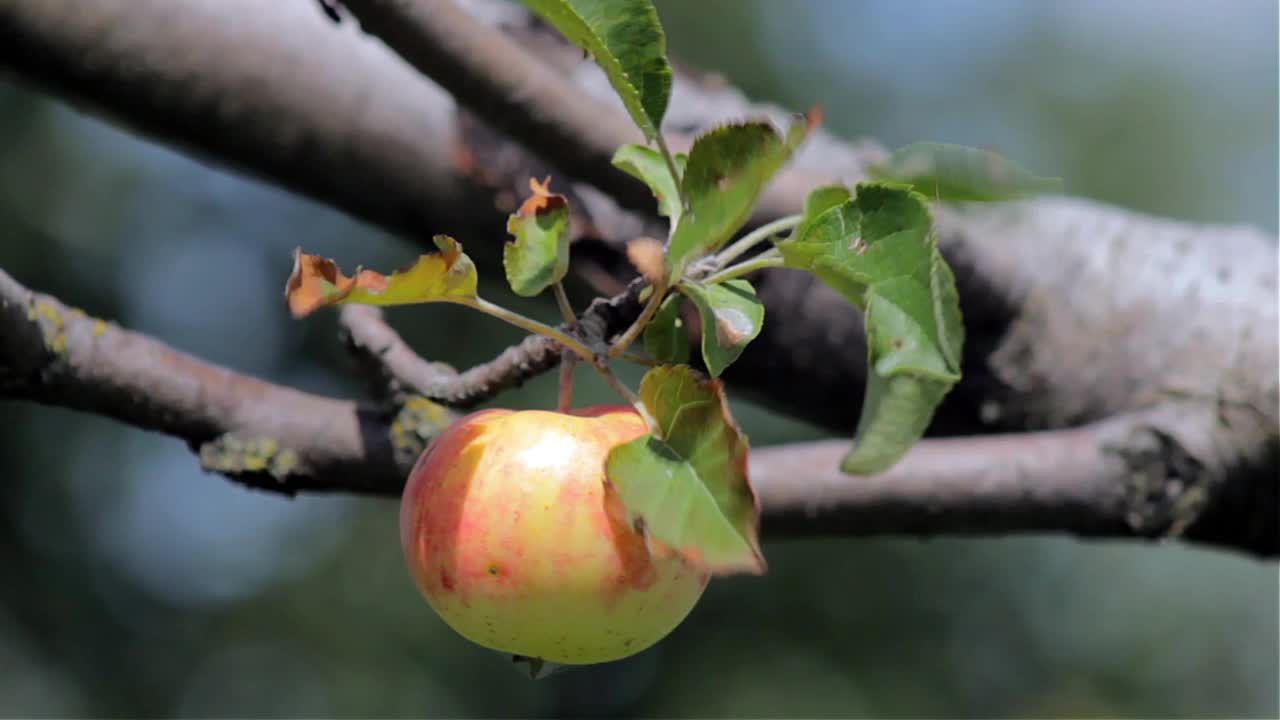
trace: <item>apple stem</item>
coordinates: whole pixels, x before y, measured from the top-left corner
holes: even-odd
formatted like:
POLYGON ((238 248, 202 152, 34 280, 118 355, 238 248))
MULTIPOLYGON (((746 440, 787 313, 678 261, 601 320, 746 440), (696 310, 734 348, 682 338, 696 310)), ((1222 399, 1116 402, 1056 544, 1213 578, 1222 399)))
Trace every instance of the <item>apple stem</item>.
POLYGON ((572 407, 573 384, 575 371, 579 357, 566 350, 561 357, 559 382, 558 411, 566 414, 572 407))
POLYGON ((616 377, 609 367, 605 358, 597 358, 592 364, 607 384, 617 392, 630 403, 645 422, 651 433, 657 436, 661 436, 660 427, 644 405, 639 396, 616 377))

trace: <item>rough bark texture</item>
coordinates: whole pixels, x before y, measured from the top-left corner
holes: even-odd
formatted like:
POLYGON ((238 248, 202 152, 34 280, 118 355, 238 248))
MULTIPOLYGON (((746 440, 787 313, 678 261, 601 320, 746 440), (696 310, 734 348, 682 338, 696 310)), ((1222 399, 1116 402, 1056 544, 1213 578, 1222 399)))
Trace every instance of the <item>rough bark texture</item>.
MULTIPOLYGON (((946 435, 1023 431, 1007 438, 955 438, 921 449, 963 459, 1001 448, 975 475, 917 474, 918 485, 857 480, 835 474, 828 445, 759 450, 757 463, 785 456, 809 464, 800 495, 794 471, 773 486, 760 466, 773 527, 786 527, 834 496, 844 499, 813 526, 840 532, 994 532, 1021 530, 1192 537, 1269 555, 1277 553, 1277 478, 1280 474, 1276 238, 1253 229, 1169 222, 1078 199, 1051 197, 1006 205, 939 209, 942 249, 956 270, 968 332, 964 380, 939 411, 934 432, 946 435), (1027 441, 1054 443, 1060 463, 1026 465, 1027 441)), ((501 234, 503 215, 530 176, 553 170, 569 184, 586 281, 605 294, 619 293, 631 276, 621 248, 631 236, 654 233, 655 219, 623 208, 638 207, 632 184, 598 159, 620 112, 599 71, 511 6, 467 2, 471 15, 413 15, 405 4, 364 0, 349 4, 367 27, 331 23, 311 0, 8 0, 0 5, 0 63, 22 79, 163 141, 287 187, 419 241, 438 231, 466 237, 501 234), (538 105, 561 92, 579 94, 602 135, 582 136, 578 154, 559 144, 581 122, 580 113, 538 105), (530 64, 521 75, 559 84, 554 93, 520 95, 492 62, 517 51, 530 64), (387 47, 433 77, 446 77, 474 116, 387 47), (522 109, 538 120, 528 132, 512 130, 511 110, 522 109), (506 32, 478 33, 477 21, 506 32), (524 147, 494 129, 511 131, 524 147)), ((203 445, 227 432, 261 431, 298 456, 287 489, 335 488, 325 468, 341 468, 352 490, 384 489, 398 458, 393 441, 372 437, 395 424, 386 416, 345 403, 247 384, 183 356, 157 355, 150 342, 115 329, 60 358, 46 322, 39 319, 41 348, 26 312, 10 306, 1 329, 7 394, 103 413, 203 445), (327 430, 346 434, 310 457, 317 427, 290 425, 287 408, 323 401, 327 430), (199 404, 154 379, 152 373, 200 395, 199 404), (108 338, 123 344, 109 354, 90 349, 108 338), (131 357, 148 358, 138 367, 114 367, 131 357)), ((856 420, 865 370, 860 318, 839 297, 802 273, 779 270, 753 278, 768 308, 788 318, 769 325, 729 373, 727 380, 774 408, 846 433, 856 420)), ((856 181, 881 149, 818 133, 770 188, 757 221, 797 209, 807 187, 832 180, 856 181)), ((677 139, 727 118, 781 112, 751 104, 730 87, 684 73, 678 77, 667 125, 677 139)), ((891 477, 923 466, 915 453, 891 477)), ((80 326, 63 314, 65 340, 80 326)), ((497 259, 480 252, 482 270, 497 259)))

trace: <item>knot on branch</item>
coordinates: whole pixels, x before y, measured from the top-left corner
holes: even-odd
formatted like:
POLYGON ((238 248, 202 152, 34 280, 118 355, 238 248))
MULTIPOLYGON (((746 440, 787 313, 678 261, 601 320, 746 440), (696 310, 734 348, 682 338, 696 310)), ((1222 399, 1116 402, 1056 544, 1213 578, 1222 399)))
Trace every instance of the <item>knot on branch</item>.
POLYGON ((1170 434, 1154 427, 1138 427, 1124 444, 1110 448, 1124 464, 1127 481, 1124 485, 1125 521, 1135 535, 1152 538, 1175 538, 1181 536, 1200 519, 1208 505, 1217 481, 1206 465, 1192 455, 1170 434))

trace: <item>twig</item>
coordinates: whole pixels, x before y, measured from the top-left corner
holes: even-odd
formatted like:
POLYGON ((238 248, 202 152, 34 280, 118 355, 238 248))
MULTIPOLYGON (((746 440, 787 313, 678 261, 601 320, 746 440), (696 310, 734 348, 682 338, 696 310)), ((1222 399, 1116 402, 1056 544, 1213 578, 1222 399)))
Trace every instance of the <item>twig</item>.
POLYGON ((712 284, 739 277, 767 267, 777 267, 783 265, 782 255, 775 248, 732 266, 726 267, 702 279, 704 284, 712 284))
POLYGON ((781 233, 797 227, 803 219, 799 215, 793 215, 770 222, 746 234, 736 241, 719 252, 716 256, 716 264, 720 269, 761 242, 781 233))
MULTIPOLYGON (((427 361, 411 349, 385 321, 380 310, 370 306, 349 305, 342 308, 339 317, 344 336, 364 368, 392 390, 393 396, 403 396, 406 391, 458 409, 471 408, 556 367, 561 361, 561 344, 547 336, 533 334, 504 351, 493 360, 473 367, 460 373, 442 364, 427 361)), ((579 333, 574 342, 586 350, 588 344, 603 345, 604 339, 625 326, 640 312, 635 296, 642 284, 634 283, 614 298, 596 300, 572 326, 566 322, 559 331, 579 333)))
POLYGON ((564 323, 570 327, 576 324, 577 316, 566 293, 562 282, 556 281, 553 285, 553 292, 564 323))
POLYGON ((659 283, 652 286, 649 297, 642 311, 629 326, 610 346, 608 352, 608 357, 617 357, 623 354, 640 335, 656 313, 666 293, 665 284, 659 283))

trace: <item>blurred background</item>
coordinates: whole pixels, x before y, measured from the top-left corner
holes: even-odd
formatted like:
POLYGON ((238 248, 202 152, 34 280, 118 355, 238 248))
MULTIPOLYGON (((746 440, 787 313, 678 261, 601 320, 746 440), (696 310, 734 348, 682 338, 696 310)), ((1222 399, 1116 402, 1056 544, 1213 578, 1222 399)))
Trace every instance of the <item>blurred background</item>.
MULTIPOLYGON (((245 489, 202 471, 181 442, 66 411, 0 401, 0 716, 471 716, 1278 717, 1278 566, 1223 552, 1053 538, 970 540, 843 540, 766 543, 770 575, 714 582, 690 619, 657 648, 623 662, 529 682, 498 656, 459 639, 421 601, 402 566, 394 501, 343 497, 286 498, 245 489)), ((1274 0, 1177 1, 820 0, 659 1, 675 56, 722 73, 753 96, 799 109, 822 102, 828 128, 848 138, 866 134, 890 146, 931 139, 996 148, 1038 173, 1063 177, 1070 192, 1185 220, 1277 226, 1277 6, 1274 0)), ((354 398, 361 391, 334 341, 332 316, 290 321, 279 299, 293 246, 393 268, 416 249, 307 201, 187 159, 13 84, 0 80, 0 267, 25 284, 216 362, 306 389, 354 398)), ((487 357, 519 334, 479 316, 433 307, 395 315, 424 353, 459 366, 487 357), (423 327, 450 321, 447 343, 423 327)), ((736 404, 754 446, 821 435, 817 430, 736 404)), ((549 376, 501 399, 508 406, 552 404, 555 380, 549 376)), ((609 397, 584 378, 581 399, 609 397)), ((517 304, 551 319, 553 308, 517 304)))

